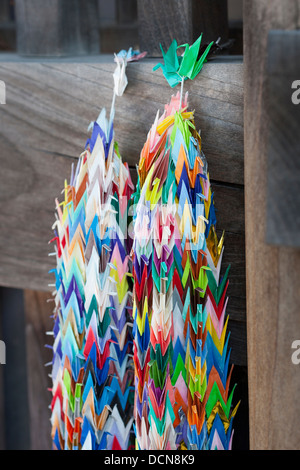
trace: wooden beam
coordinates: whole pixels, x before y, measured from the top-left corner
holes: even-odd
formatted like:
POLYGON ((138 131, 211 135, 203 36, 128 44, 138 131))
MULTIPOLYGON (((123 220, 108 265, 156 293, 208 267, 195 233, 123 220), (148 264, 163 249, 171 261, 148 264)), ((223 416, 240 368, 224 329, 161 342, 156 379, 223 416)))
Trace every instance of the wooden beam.
MULTIPOLYGON (((77 158, 83 147, 88 136, 86 129, 90 121, 97 117, 100 109, 104 106, 109 110, 112 96, 112 74, 115 67, 112 60, 106 63, 72 63, 50 61, 41 63, 33 62, 0 62, 1 79, 6 83, 7 93, 7 106, 2 108, 1 119, 1 133, 5 140, 17 130, 23 134, 24 145, 42 152, 77 158), (6 132, 5 120, 14 121, 11 131, 6 132)), ((195 116, 197 129, 201 129, 203 140, 203 149, 209 161, 211 174, 216 181, 238 184, 243 184, 243 67, 241 63, 227 63, 213 62, 205 65, 199 77, 192 82, 186 82, 184 90, 189 92, 191 106, 196 110, 195 116)), ((163 106, 177 90, 172 90, 167 84, 160 71, 152 72, 154 61, 129 64, 127 71, 129 84, 123 97, 117 100, 117 110, 115 120, 115 126, 122 155, 131 166, 135 166, 150 126, 158 109, 163 111, 163 106)))
POLYGON ((299 296, 300 256, 299 250, 284 247, 278 248, 266 244, 266 195, 269 118, 267 104, 267 80, 266 65, 268 32, 273 29, 295 29, 300 26, 300 2, 295 0, 282 1, 278 0, 244 0, 244 86, 245 98, 244 105, 245 149, 245 216, 246 238, 247 331, 250 426, 250 449, 298 449, 300 444, 300 403, 298 399, 300 384, 300 375, 296 365, 291 362, 291 343, 300 336, 300 300, 299 296))

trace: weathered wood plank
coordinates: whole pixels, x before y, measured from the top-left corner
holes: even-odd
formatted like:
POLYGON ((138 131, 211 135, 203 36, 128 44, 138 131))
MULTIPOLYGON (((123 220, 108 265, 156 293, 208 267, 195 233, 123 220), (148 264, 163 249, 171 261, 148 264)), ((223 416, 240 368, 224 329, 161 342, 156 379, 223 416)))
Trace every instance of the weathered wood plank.
POLYGON ((300 26, 300 2, 295 0, 283 2, 279 0, 244 0, 244 75, 245 105, 244 109, 245 141, 245 211, 246 245, 247 313, 247 332, 250 422, 250 449, 298 449, 300 441, 300 430, 298 425, 300 417, 300 403, 298 399, 300 384, 299 372, 291 360, 291 345, 293 340, 299 339, 300 325, 300 306, 299 289, 300 267, 300 251, 290 248, 279 248, 267 245, 265 241, 266 221, 266 198, 268 139, 269 120, 267 107, 266 68, 267 42, 268 34, 271 29, 295 29, 300 26))
POLYGON ((27 360, 27 372, 28 392, 29 410, 30 444, 31 450, 47 450, 51 449, 51 426, 50 422, 51 412, 49 408, 52 396, 48 389, 53 385, 49 376, 52 368, 44 365, 52 361, 52 351, 44 346, 47 344, 53 345, 53 337, 46 336, 46 332, 51 330, 53 325, 53 321, 50 317, 53 310, 53 302, 47 302, 52 297, 49 293, 24 290, 24 303, 26 326, 25 325, 27 360))
POLYGON ((300 142, 299 138, 300 118, 300 108, 297 88, 300 88, 300 81, 295 80, 300 77, 300 63, 298 59, 300 55, 300 31, 270 31, 268 41, 267 62, 268 100, 269 131, 268 144, 267 209, 266 240, 270 244, 300 247, 300 214, 299 210, 300 202, 300 142), (291 88, 295 82, 296 89, 291 88))

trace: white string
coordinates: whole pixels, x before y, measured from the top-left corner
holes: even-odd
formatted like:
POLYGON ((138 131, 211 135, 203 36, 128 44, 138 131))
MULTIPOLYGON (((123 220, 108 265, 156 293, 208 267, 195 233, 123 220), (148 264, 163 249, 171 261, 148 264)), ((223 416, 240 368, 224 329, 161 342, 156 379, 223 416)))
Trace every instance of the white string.
POLYGON ((183 94, 183 93, 184 77, 182 77, 181 83, 180 98, 179 111, 181 111, 182 104, 183 94))
POLYGON ((114 113, 115 103, 116 96, 115 89, 113 95, 112 100, 110 114, 110 121, 112 121, 114 113))

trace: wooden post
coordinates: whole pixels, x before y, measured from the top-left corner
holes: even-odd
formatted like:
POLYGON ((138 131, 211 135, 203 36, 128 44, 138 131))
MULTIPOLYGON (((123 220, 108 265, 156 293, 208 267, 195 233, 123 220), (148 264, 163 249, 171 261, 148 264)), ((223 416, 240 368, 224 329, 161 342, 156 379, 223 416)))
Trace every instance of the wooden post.
POLYGON ((208 0, 146 0, 148 1, 138 0, 139 43, 141 50, 146 50, 149 56, 157 57, 161 55, 159 44, 161 43, 164 49, 168 48, 174 38, 179 44, 190 43, 203 33, 203 41, 207 42, 213 40, 217 40, 220 35, 222 40, 227 39, 228 31, 227 0, 215 0, 212 2, 208 0))
POLYGON ((90 0, 86 2, 83 0, 49 0, 43 3, 42 9, 40 0, 16 0, 17 44, 17 51, 20 55, 39 56, 56 56, 94 54, 99 53, 99 35, 98 12, 98 4, 97 0, 90 0))
POLYGON ((291 347, 293 341, 300 339, 300 308, 299 289, 300 267, 300 251, 293 248, 271 246, 266 243, 266 204, 268 140, 269 122, 267 94, 267 52, 268 34, 271 29, 295 29, 300 26, 299 0, 290 0, 283 2, 279 0, 244 0, 244 114, 245 170, 245 211, 246 245, 247 319, 248 365, 249 389, 250 449, 298 449, 300 445, 300 403, 298 399, 300 388, 300 365, 294 365, 291 359, 293 351, 291 347))

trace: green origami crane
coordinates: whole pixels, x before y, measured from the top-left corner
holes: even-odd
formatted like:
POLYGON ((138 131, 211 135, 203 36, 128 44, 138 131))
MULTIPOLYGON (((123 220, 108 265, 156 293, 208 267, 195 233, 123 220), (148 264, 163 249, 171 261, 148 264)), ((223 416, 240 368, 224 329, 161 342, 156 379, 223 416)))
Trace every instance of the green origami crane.
POLYGON ((153 69, 154 71, 161 67, 164 75, 170 86, 173 88, 187 78, 193 80, 201 70, 204 63, 209 52, 213 42, 208 45, 201 57, 197 61, 202 38, 202 33, 199 38, 190 46, 185 44, 178 46, 175 38, 173 41, 167 52, 165 53, 161 45, 160 46, 165 64, 158 63, 153 69), (177 50, 182 47, 185 47, 185 53, 181 56, 177 56, 177 50))

